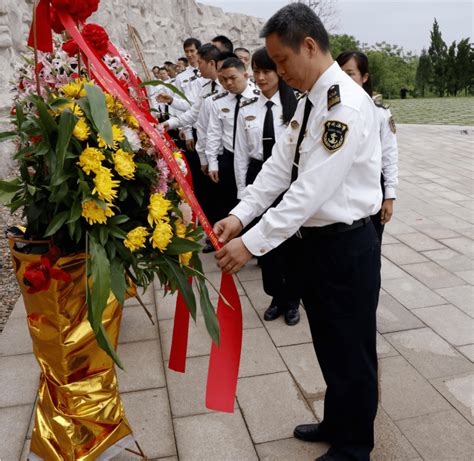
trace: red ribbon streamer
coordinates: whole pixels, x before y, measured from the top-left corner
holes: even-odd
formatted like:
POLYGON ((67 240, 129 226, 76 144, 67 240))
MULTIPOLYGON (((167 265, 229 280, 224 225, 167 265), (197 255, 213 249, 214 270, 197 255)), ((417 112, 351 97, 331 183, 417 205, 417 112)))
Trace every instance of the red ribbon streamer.
POLYGON ((35 22, 30 29, 28 41, 28 46, 35 47, 34 32, 36 28, 36 46, 38 50, 46 52, 53 52, 52 39, 52 33, 50 11, 50 0, 40 0, 35 13, 35 22))
POLYGON ((173 331, 172 342, 168 367, 174 371, 184 373, 186 366, 186 356, 188 340, 189 322, 190 314, 183 297, 181 293, 178 292, 173 331))
MULTIPOLYGON (((223 299, 219 297, 217 312, 221 333, 219 346, 212 345, 208 376, 206 399, 206 404, 209 409, 228 412, 233 412, 241 350, 242 334, 242 315, 240 301, 235 284, 231 275, 223 274, 221 281, 221 292, 231 305, 232 309, 225 305, 223 299)), ((121 101, 148 135, 154 147, 160 151, 182 189, 190 205, 213 245, 216 249, 220 249, 221 245, 177 163, 169 147, 162 139, 147 117, 116 80, 104 63, 98 58, 82 36, 70 15, 62 11, 58 11, 58 16, 69 34, 76 42, 81 50, 88 58, 94 69, 94 74, 97 79, 107 90, 121 101)))

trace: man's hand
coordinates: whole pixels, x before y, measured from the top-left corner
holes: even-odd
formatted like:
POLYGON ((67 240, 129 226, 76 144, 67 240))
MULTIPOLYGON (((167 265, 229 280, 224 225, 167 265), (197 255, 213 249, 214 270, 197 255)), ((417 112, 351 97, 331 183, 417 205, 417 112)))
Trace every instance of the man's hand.
POLYGON ((182 130, 180 130, 179 133, 179 139, 183 141, 187 140, 186 139, 186 135, 184 131, 182 130))
POLYGON ((170 95, 166 93, 159 93, 156 97, 157 102, 161 103, 170 104, 173 102, 173 97, 170 95))
POLYGON ((194 151, 195 147, 195 144, 194 139, 190 139, 186 140, 186 149, 189 151, 194 151))
POLYGON ((383 202, 381 210, 381 224, 386 224, 391 220, 393 213, 393 205, 394 199, 387 199, 383 201, 383 202))
POLYGON ((218 171, 214 170, 209 170, 208 172, 209 176, 213 182, 218 183, 219 181, 219 176, 218 171))
POLYGON ((235 216, 231 215, 226 218, 217 222, 214 226, 214 231, 219 240, 219 242, 224 244, 228 242, 235 237, 242 231, 243 227, 242 222, 235 216))
POLYGON ((169 124, 168 122, 164 122, 162 123, 161 124, 162 128, 167 131, 169 130, 169 124))
POLYGON ((218 261, 218 265, 222 271, 229 274, 233 274, 239 271, 252 257, 252 255, 245 246, 241 238, 234 239, 228 243, 220 250, 215 254, 218 261))
POLYGON ((201 165, 201 171, 204 173, 202 174, 208 175, 208 164, 203 164, 205 165, 201 165))

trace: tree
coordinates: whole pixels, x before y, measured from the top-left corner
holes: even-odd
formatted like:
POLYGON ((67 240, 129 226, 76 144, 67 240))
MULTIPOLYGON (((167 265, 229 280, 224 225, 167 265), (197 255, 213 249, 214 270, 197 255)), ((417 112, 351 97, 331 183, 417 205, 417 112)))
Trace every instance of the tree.
POLYGON ((331 53, 335 59, 341 52, 351 50, 359 50, 361 49, 359 41, 355 39, 355 37, 350 35, 344 34, 338 35, 330 35, 330 43, 331 53))
MULTIPOLYGON (((325 27, 328 32, 334 32, 338 28, 339 22, 339 9, 337 4, 337 0, 295 0, 299 3, 304 3, 314 10, 316 14, 321 20, 325 27)), ((290 2, 296 2, 294 1, 290 0, 290 2)))
POLYGON ((447 48, 446 44, 442 38, 442 35, 437 21, 435 17, 432 31, 430 32, 431 38, 431 44, 428 51, 430 58, 433 72, 432 73, 431 86, 440 97, 444 96, 446 88, 446 74, 447 48))
POLYGON ((469 42, 469 38, 465 38, 458 43, 457 48, 456 62, 455 64, 459 91, 465 91, 465 95, 469 94, 469 90, 474 84, 474 46, 469 42))
POLYGON ((420 93, 422 97, 424 97, 426 88, 430 81, 432 73, 431 62, 430 58, 425 48, 423 48, 422 52, 419 58, 418 63, 415 80, 417 89, 420 93))
POLYGON ((459 79, 458 71, 457 67, 456 50, 456 41, 453 41, 451 45, 448 50, 446 60, 446 90, 448 96, 456 96, 458 91, 459 79))

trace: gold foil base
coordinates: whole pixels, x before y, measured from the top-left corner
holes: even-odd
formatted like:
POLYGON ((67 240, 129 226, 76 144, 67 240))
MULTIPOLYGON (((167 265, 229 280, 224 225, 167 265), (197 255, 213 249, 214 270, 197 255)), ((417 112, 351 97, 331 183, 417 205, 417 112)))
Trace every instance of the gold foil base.
MULTIPOLYGON (((81 254, 60 258, 54 266, 69 273, 73 279, 71 283, 52 280, 49 290, 29 294, 22 278, 27 265, 40 260, 40 255, 24 254, 15 250, 11 240, 10 247, 17 279, 24 298, 29 330, 33 343, 33 350, 41 369, 35 420, 31 443, 31 452, 41 459, 49 461, 91 461, 99 459, 102 454, 132 433, 119 394, 116 375, 113 361, 98 345, 87 317, 87 308, 85 296, 86 279, 85 268, 85 255, 81 254)), ((111 293, 103 318, 104 325, 112 343, 117 346, 122 308, 111 293)))

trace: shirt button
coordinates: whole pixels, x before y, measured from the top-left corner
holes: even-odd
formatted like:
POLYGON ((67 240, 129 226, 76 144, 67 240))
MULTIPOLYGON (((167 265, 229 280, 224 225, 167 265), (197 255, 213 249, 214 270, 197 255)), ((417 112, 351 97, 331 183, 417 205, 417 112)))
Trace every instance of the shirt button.
POLYGON ((261 248, 263 249, 260 249, 260 253, 263 254, 265 253, 265 249, 261 248))

